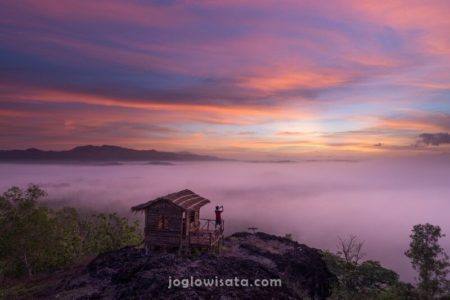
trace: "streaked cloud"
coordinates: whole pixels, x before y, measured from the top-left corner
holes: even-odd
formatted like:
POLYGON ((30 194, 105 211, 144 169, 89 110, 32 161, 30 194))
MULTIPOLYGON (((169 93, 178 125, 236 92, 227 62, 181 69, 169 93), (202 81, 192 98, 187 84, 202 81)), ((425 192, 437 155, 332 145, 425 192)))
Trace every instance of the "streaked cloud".
POLYGON ((444 147, 413 147, 419 135, 430 132, 450 133, 450 39, 450 2, 443 0, 424 1, 414 0, 373 1, 337 0, 331 5, 325 1, 210 1, 102 1, 43 0, 38 3, 34 1, 0 2, 0 148, 42 147, 59 149, 87 143, 115 144, 132 147, 206 152, 233 157, 247 156, 315 156, 404 155, 448 150, 444 147))

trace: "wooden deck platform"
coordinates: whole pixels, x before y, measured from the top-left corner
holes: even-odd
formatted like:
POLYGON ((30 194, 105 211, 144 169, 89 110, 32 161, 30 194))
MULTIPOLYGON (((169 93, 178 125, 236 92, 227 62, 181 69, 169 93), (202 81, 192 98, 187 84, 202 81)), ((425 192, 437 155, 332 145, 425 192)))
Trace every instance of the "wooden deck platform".
POLYGON ((182 242, 182 246, 190 248, 190 247, 205 248, 213 249, 220 246, 223 239, 224 226, 224 222, 222 219, 222 224, 219 226, 215 226, 215 220, 207 219, 200 219, 200 223, 196 226, 194 225, 190 227, 190 231, 186 238, 182 242))

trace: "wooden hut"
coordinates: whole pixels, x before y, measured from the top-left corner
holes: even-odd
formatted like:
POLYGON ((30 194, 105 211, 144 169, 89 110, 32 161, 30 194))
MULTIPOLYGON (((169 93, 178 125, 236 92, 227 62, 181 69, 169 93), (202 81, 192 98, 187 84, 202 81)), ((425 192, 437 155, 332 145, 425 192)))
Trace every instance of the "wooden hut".
POLYGON ((198 248, 219 249, 221 243, 223 238, 224 222, 219 226, 215 226, 215 220, 200 218, 200 208, 209 203, 210 201, 187 189, 181 191, 163 196, 131 208, 133 212, 143 211, 145 214, 145 246, 147 250, 170 249, 189 250, 194 247, 198 248))

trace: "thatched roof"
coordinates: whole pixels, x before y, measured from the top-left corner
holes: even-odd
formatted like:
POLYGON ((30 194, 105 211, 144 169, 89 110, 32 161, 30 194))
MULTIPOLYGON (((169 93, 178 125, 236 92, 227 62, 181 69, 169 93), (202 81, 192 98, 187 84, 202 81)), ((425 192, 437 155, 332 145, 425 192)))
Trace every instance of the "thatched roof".
POLYGON ((206 199, 191 191, 191 190, 186 189, 175 193, 172 193, 162 197, 159 197, 155 199, 139 205, 133 207, 130 209, 134 212, 138 211, 143 210, 150 206, 156 202, 162 200, 166 200, 170 201, 174 204, 185 210, 195 210, 211 202, 207 199, 206 199))

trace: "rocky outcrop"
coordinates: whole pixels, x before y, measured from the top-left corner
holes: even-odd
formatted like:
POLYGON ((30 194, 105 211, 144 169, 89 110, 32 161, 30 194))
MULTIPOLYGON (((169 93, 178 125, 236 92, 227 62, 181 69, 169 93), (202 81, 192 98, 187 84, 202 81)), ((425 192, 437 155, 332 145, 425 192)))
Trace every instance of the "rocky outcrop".
POLYGON ((312 299, 325 299, 330 293, 330 285, 335 279, 328 270, 319 250, 311 248, 303 244, 298 243, 289 239, 267 234, 260 232, 255 234, 245 233, 237 233, 227 238, 225 245, 226 255, 231 256, 250 259, 257 263, 264 265, 275 270, 283 280, 284 284, 294 291, 297 296, 305 295, 312 299))
POLYGON ((119 250, 101 254, 96 258, 82 271, 62 279, 58 286, 39 295, 43 298, 74 299, 320 299, 324 299, 329 295, 332 276, 328 271, 319 251, 288 239, 262 233, 251 234, 247 233, 237 233, 225 239, 221 255, 201 254, 188 256, 154 253, 145 255, 143 250, 130 247, 119 250), (206 280, 214 286, 206 286, 204 281, 200 284, 199 280, 206 280), (274 286, 280 282, 282 286, 274 286), (270 286, 263 287, 264 283, 270 286))

